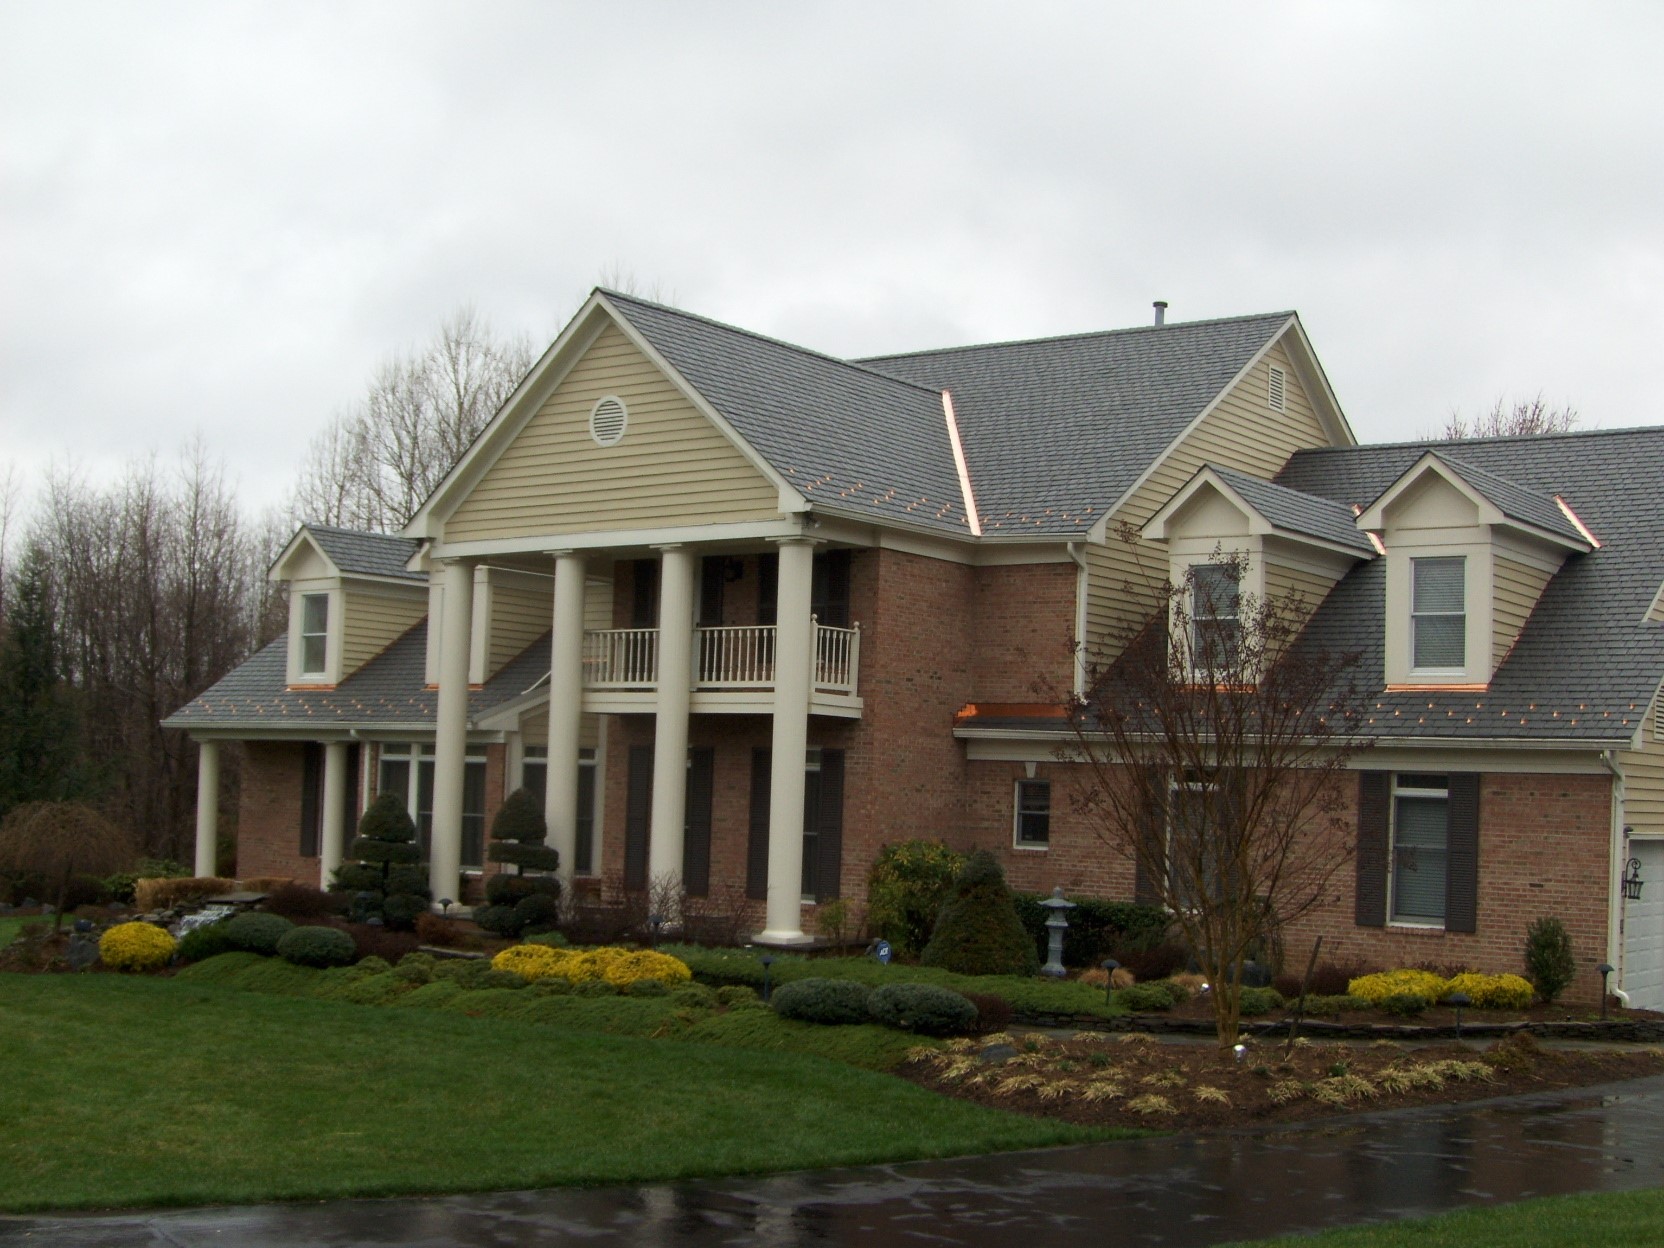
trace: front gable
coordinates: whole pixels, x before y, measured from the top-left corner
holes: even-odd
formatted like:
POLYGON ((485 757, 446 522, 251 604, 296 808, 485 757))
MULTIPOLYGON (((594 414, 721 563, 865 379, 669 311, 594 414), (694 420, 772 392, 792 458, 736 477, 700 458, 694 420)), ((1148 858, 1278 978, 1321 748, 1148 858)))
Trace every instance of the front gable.
POLYGON ((780 489, 692 399, 607 315, 599 330, 541 398, 529 416, 466 487, 439 502, 436 514, 446 544, 580 533, 643 530, 705 524, 780 519, 780 489), (619 438, 604 446, 592 433, 591 416, 607 400, 605 412, 619 438))

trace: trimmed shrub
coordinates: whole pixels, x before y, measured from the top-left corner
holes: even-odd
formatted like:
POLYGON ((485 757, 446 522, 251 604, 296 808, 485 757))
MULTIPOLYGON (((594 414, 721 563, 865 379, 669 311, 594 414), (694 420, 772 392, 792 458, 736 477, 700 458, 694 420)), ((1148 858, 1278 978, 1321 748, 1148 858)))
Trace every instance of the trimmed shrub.
POLYGON ((512 938, 517 935, 513 906, 507 905, 487 905, 474 908, 472 919, 483 930, 493 934, 512 938))
POLYGON ((826 1025, 848 1025, 870 1022, 868 1003, 872 992, 866 986, 852 981, 821 978, 809 978, 781 985, 772 994, 772 1008, 780 1017, 826 1025))
POLYGON ((300 926, 286 933, 278 940, 275 949, 278 956, 297 965, 317 967, 345 966, 351 963, 356 955, 353 939, 343 931, 328 926, 300 926))
POLYGON ((1171 985, 1165 981, 1153 981, 1146 983, 1136 983, 1115 993, 1115 999, 1123 1008, 1135 1012, 1161 1011, 1171 1009, 1177 1002, 1171 985))
POLYGON ((407 893, 395 893, 386 897, 381 906, 384 925, 392 931, 413 931, 417 919, 429 912, 429 902, 419 895, 407 893))
POLYGON ((1527 930, 1524 958, 1528 977, 1545 1003, 1551 1003, 1570 985, 1575 975, 1576 967, 1570 937, 1559 919, 1545 917, 1534 920, 1527 930))
POLYGON ((868 1005, 872 1017, 888 1026, 927 1035, 940 1036, 962 1034, 976 1029, 978 1008, 966 997, 954 991, 928 984, 897 983, 883 986, 871 994, 868 1005))
POLYGON ((868 928, 885 938, 901 956, 918 955, 930 940, 938 916, 953 891, 954 881, 965 861, 962 856, 938 841, 916 840, 883 847, 870 870, 868 880, 868 928))
POLYGON ((1395 1016, 1412 1017, 1419 1015, 1432 1004, 1432 1000, 1423 994, 1412 992, 1393 992, 1375 1002, 1376 1006, 1384 1012, 1395 1016))
POLYGON ((973 853, 954 883, 952 895, 939 916, 931 939, 921 955, 921 964, 970 975, 1033 975, 1040 965, 1032 941, 1017 916, 1013 898, 1002 869, 992 853, 984 850, 973 853))
POLYGON ((380 893, 385 882, 380 868, 363 862, 344 862, 333 871, 330 886, 330 891, 350 895, 365 891, 380 893))
POLYGON ((113 926, 104 932, 99 941, 99 955, 104 964, 118 970, 151 970, 166 965, 176 951, 176 941, 167 931, 150 923, 128 922, 113 926))
POLYGON ((1524 1009, 1530 1006, 1537 994, 1530 982, 1519 976, 1511 974, 1491 975, 1469 972, 1465 972, 1449 980, 1443 1000, 1447 1001, 1450 996, 1458 993, 1465 994, 1474 1007, 1497 1009, 1524 1009))
POLYGON ((494 817, 490 833, 492 843, 487 847, 486 856, 489 861, 516 866, 522 871, 528 869, 545 872, 555 872, 559 866, 559 853, 555 848, 546 844, 547 827, 541 806, 526 789, 520 787, 506 798, 494 817))
POLYGON ((515 903, 535 893, 540 882, 537 877, 506 873, 498 873, 487 878, 485 884, 486 901, 491 905, 512 907, 515 903))
POLYGON ((234 949, 271 956, 275 954, 277 945, 283 936, 294 928, 294 923, 281 916, 259 912, 244 912, 225 921, 225 936, 234 949))
POLYGON ((516 935, 552 929, 558 921, 560 912, 558 897, 547 893, 535 893, 522 899, 514 905, 511 916, 516 928, 516 935))
POLYGON ((505 949, 494 956, 489 964, 492 969, 510 972, 527 981, 557 976, 569 979, 560 968, 569 960, 569 956, 546 946, 531 944, 522 944, 505 949))
POLYGON ((1245 1017, 1264 1015, 1284 1006, 1284 997, 1274 989, 1267 987, 1243 987, 1240 993, 1239 1003, 1240 1014, 1245 1017))
POLYGON ((187 962, 199 962, 235 949, 225 932, 225 920, 191 929, 179 938, 176 951, 180 959, 187 962))
POLYGON ((1441 998, 1446 994, 1448 981, 1434 972, 1402 969, 1363 976, 1350 981, 1347 988, 1347 994, 1379 1006, 1388 996, 1411 995, 1423 998, 1428 1004, 1441 998))
POLYGON ((261 905, 263 911, 292 919, 313 918, 342 913, 347 909, 347 900, 338 894, 333 894, 289 880, 269 891, 261 905))
POLYGON ((1012 1005, 1002 997, 987 993, 969 992, 963 994, 977 1010, 975 1031, 980 1034, 987 1034, 1006 1030, 1013 1018, 1014 1012, 1012 1005))
MULTIPOLYGON (((1068 967, 1095 968, 1116 950, 1132 950, 1155 947, 1165 942, 1171 923, 1169 914, 1161 908, 1126 902, 1089 899, 1075 899, 1075 908, 1066 912, 1069 926, 1064 933, 1063 962, 1068 967)), ((1017 893, 1015 902, 1019 918, 1035 943, 1037 955, 1043 962, 1049 951, 1049 931, 1044 924, 1050 912, 1041 904, 1050 894, 1017 893)))

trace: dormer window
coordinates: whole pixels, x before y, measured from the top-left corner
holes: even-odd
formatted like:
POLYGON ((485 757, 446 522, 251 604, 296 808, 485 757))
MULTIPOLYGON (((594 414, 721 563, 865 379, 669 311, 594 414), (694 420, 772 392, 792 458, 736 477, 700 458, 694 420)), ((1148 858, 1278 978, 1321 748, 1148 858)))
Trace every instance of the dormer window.
POLYGON ((1201 564, 1190 568, 1191 665, 1194 672, 1228 673, 1236 667, 1241 638, 1239 569, 1235 565, 1201 564))
POLYGON ((302 596, 299 633, 300 675, 322 677, 328 672, 329 593, 307 593, 302 596))
POLYGON ((1466 663, 1466 613, 1465 598, 1466 558, 1456 557, 1412 558, 1412 604, 1411 608, 1412 666, 1415 671, 1461 671, 1466 663))

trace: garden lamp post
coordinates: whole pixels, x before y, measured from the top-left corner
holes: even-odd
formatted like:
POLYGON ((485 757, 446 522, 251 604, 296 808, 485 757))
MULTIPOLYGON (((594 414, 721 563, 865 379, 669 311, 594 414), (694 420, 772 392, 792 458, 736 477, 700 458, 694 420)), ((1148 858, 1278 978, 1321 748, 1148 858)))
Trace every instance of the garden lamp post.
POLYGON ((1455 1011, 1456 1038, 1459 1042, 1461 1038, 1462 1016, 1462 1009, 1472 1003, 1467 994, 1458 992, 1450 995, 1447 999, 1447 1003, 1453 1007, 1455 1011))
POLYGON ((656 948, 657 943, 664 920, 662 915, 655 913, 649 915, 648 919, 650 930, 650 948, 656 948))
POLYGON ((1041 974, 1060 979, 1066 977, 1067 972, 1063 964, 1063 934, 1069 925, 1064 912, 1075 907, 1075 903, 1065 900, 1062 886, 1056 886, 1051 897, 1039 903, 1049 911, 1045 924, 1048 931, 1048 960, 1041 969, 1041 974))
POLYGON ((763 970, 763 989, 762 998, 765 1003, 770 1000, 771 992, 771 970, 774 960, 773 956, 765 953, 760 960, 763 970))
POLYGON ((1600 974, 1602 979, 1601 1002, 1601 1009, 1600 1016, 1602 1021, 1606 1021, 1608 1017, 1608 976, 1617 969, 1608 963, 1603 962, 1597 966, 1597 970, 1600 974))
POLYGON ((446 897, 441 897, 438 902, 442 909, 442 914, 448 916, 448 911, 451 906, 455 904, 454 900, 446 897))
POLYGON ((1106 1006, 1112 1001, 1114 971, 1120 969, 1120 963, 1116 960, 1111 958, 1103 961, 1100 965, 1106 974, 1106 1006))

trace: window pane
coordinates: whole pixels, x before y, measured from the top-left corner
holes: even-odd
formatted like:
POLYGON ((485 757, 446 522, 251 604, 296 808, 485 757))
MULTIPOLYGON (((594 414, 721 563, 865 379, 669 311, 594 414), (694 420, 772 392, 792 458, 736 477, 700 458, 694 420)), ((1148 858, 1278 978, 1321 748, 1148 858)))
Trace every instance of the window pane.
POLYGON ((1050 785, 1047 781, 1033 781, 1026 780, 1018 782, 1017 793, 1017 817, 1016 836, 1018 845, 1045 845, 1049 843, 1050 785))
POLYGON ((409 761, 401 758, 390 758, 384 755, 380 764, 378 792, 389 792, 397 796, 401 804, 408 809, 409 803, 409 761))
POLYGON ((327 656, 327 637, 323 635, 307 635, 302 637, 301 649, 302 657, 302 671, 306 673, 320 673, 326 670, 327 656))
POLYGON ((329 600, 327 594, 308 594, 303 596, 302 605, 302 634, 309 635, 326 633, 328 626, 328 610, 329 600))
POLYGON ((464 768, 461 866, 477 868, 483 866, 484 858, 486 765, 482 762, 467 762, 464 768))
POLYGON ((1442 798, 1401 796, 1396 801, 1395 814, 1393 868, 1394 918, 1443 921, 1445 913, 1445 894, 1447 827, 1447 802, 1442 798))
POLYGON ((1194 615, 1207 618, 1229 618, 1238 615, 1240 587, 1233 568, 1215 564, 1196 565, 1192 570, 1194 615))
POLYGON ((1414 620, 1414 644, 1413 665, 1418 668, 1462 668, 1465 662, 1465 615, 1460 615, 1417 616, 1414 620))
POLYGON ((1464 570, 1465 561, 1462 557, 1431 558, 1413 560, 1414 579, 1413 610, 1417 613, 1459 613, 1465 611, 1464 570))

